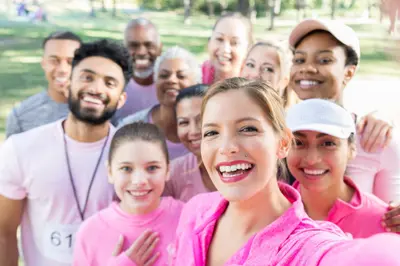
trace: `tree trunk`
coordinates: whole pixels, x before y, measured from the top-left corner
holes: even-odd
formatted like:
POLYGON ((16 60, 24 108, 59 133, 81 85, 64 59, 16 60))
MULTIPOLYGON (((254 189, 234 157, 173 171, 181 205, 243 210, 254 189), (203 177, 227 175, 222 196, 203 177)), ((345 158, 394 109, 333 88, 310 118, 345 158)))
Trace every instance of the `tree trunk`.
POLYGON ((222 9, 222 13, 223 15, 226 11, 228 7, 228 3, 227 0, 220 0, 220 4, 222 9))
MULTIPOLYGON (((208 9, 208 14, 209 18, 215 17, 214 16, 214 5, 213 0, 206 0, 208 9)), ((222 12, 223 14, 223 11, 222 12)))
POLYGON ((184 0, 184 24, 190 24, 191 8, 191 2, 193 1, 189 0, 184 0))
POLYGON ((105 4, 105 0, 101 0, 102 8, 102 12, 107 12, 107 10, 105 4))
POLYGON ((238 0, 238 11, 243 15, 249 17, 250 15, 250 5, 249 0, 238 0))
POLYGON ((117 0, 113 0, 112 4, 113 3, 112 13, 112 17, 116 17, 117 9, 117 0))
POLYGON ((96 17, 96 14, 94 6, 94 0, 90 0, 90 5, 91 9, 90 16, 92 17, 96 17))
POLYGON ((270 0, 268 1, 269 3, 270 22, 270 26, 268 30, 272 30, 274 29, 275 15, 276 15, 275 10, 277 2, 276 0, 270 0))
POLYGON ((335 18, 336 9, 337 1, 335 0, 331 0, 331 19, 334 20, 335 18))

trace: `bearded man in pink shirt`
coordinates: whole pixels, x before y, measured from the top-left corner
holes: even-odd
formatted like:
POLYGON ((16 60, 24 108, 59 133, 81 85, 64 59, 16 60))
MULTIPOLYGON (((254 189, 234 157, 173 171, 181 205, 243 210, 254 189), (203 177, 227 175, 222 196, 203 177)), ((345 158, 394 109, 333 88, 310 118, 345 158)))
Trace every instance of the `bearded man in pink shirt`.
POLYGON ((19 258, 17 246, 17 228, 21 225, 22 254, 26 266, 71 266, 75 234, 82 222, 93 214, 106 207, 111 203, 113 195, 113 187, 108 183, 105 162, 111 140, 115 130, 109 121, 118 108, 125 103, 126 95, 124 91, 125 84, 129 80, 132 70, 128 52, 123 46, 106 40, 102 40, 91 43, 84 44, 76 51, 72 64, 72 73, 68 101, 70 112, 67 118, 20 134, 13 135, 5 142, 0 151, 0 208, 4 214, 0 216, 0 266, 17 266, 19 258))

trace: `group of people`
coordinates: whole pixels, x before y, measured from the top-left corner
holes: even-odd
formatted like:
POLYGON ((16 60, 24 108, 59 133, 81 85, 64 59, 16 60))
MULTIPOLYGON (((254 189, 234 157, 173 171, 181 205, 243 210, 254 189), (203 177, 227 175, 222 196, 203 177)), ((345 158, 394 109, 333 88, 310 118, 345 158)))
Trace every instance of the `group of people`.
POLYGON ((400 199, 400 139, 391 123, 377 118, 375 113, 360 117, 342 108, 343 91, 356 73, 361 61, 360 42, 352 29, 338 21, 307 19, 295 26, 286 42, 253 41, 252 26, 248 19, 237 14, 225 14, 216 21, 208 42, 209 60, 200 64, 191 52, 179 46, 163 50, 161 39, 156 26, 145 18, 136 18, 126 25, 123 45, 106 39, 85 43, 73 32, 54 32, 43 41, 43 57, 41 63, 49 85, 43 91, 25 100, 11 111, 7 121, 7 139, 0 149, 0 253, 0 266, 16 266, 21 256, 26 266, 149 265, 261 265, 400 265, 400 258, 396 252, 400 242, 400 208, 397 203, 400 199))

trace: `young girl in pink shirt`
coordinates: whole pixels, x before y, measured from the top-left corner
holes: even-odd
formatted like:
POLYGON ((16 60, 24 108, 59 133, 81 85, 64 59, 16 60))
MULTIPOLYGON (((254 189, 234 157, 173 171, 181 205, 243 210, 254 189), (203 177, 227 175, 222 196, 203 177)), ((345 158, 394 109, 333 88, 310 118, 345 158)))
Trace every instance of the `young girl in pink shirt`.
POLYGON ((237 13, 228 13, 219 18, 214 25, 211 36, 208 42, 208 48, 209 60, 203 63, 202 68, 202 79, 203 83, 209 85, 213 83, 227 78, 238 77, 248 49, 252 44, 253 39, 252 30, 252 25, 249 19, 237 13))
POLYGON ((163 133, 153 124, 139 122, 124 126, 115 133, 111 145, 107 165, 110 183, 114 185, 116 194, 119 200, 90 218, 83 223, 78 233, 74 250, 74 266, 94 266, 107 265, 111 266, 138 265, 168 265, 169 248, 175 237, 175 231, 180 215, 183 203, 170 197, 160 197, 164 189, 165 183, 168 178, 168 168, 169 160, 167 147, 163 133), (116 243, 120 243, 118 249, 113 253, 116 243))
POLYGON ((293 106, 287 112, 286 121, 295 138, 294 144, 287 158, 287 164, 291 173, 297 180, 293 185, 300 193, 307 213, 313 220, 325 220, 336 224, 345 232, 351 234, 354 238, 367 237, 385 231, 381 224, 381 218, 388 208, 388 204, 371 194, 361 191, 351 178, 345 175, 347 163, 355 157, 356 153, 355 136, 356 130, 352 115, 340 106, 330 101, 319 99, 310 99, 293 106))
POLYGON ((382 233, 366 239, 351 240, 334 224, 327 222, 316 222, 310 219, 305 212, 299 193, 288 185, 277 182, 277 165, 288 153, 292 140, 291 131, 286 127, 282 102, 275 90, 262 81, 250 81, 239 78, 232 78, 215 84, 207 91, 202 104, 202 133, 201 152, 202 160, 218 192, 200 194, 191 199, 184 207, 177 231, 177 238, 172 260, 174 266, 183 265, 209 266, 220 265, 291 265, 295 266, 332 265, 400 265, 397 253, 400 237, 394 234, 382 233))
POLYGON ((216 190, 201 160, 200 150, 201 138, 201 132, 200 117, 202 100, 208 86, 200 84, 183 89, 178 95, 176 101, 177 132, 181 142, 190 152, 183 156, 172 160, 170 166, 170 179, 166 184, 164 195, 171 196, 182 201, 186 202, 199 193, 211 192, 216 190))

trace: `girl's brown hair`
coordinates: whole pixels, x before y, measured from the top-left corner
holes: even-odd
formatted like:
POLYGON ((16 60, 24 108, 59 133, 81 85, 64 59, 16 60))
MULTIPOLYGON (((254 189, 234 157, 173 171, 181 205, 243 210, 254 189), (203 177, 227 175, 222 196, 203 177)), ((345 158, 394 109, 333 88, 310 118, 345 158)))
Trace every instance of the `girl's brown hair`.
POLYGON ((164 154, 167 164, 169 164, 169 155, 164 133, 155 125, 153 124, 141 122, 135 122, 124 126, 117 130, 111 142, 108 158, 109 165, 110 164, 115 154, 117 149, 122 145, 127 142, 139 140, 146 141, 154 143, 159 143, 164 154))
MULTIPOLYGON (((275 89, 270 86, 269 83, 259 80, 248 80, 244 78, 235 77, 218 82, 212 85, 208 90, 203 99, 201 113, 201 117, 202 121, 205 109, 209 100, 218 94, 233 90, 243 90, 254 102, 256 104, 262 108, 271 124, 274 131, 281 139, 286 139, 289 146, 290 145, 292 136, 285 122, 285 111, 283 107, 283 103, 281 98, 278 94, 275 89)), ((278 162, 278 167, 281 171, 286 168, 283 167, 283 163, 280 159, 278 162)), ((285 176, 282 172, 279 174, 285 176)))

